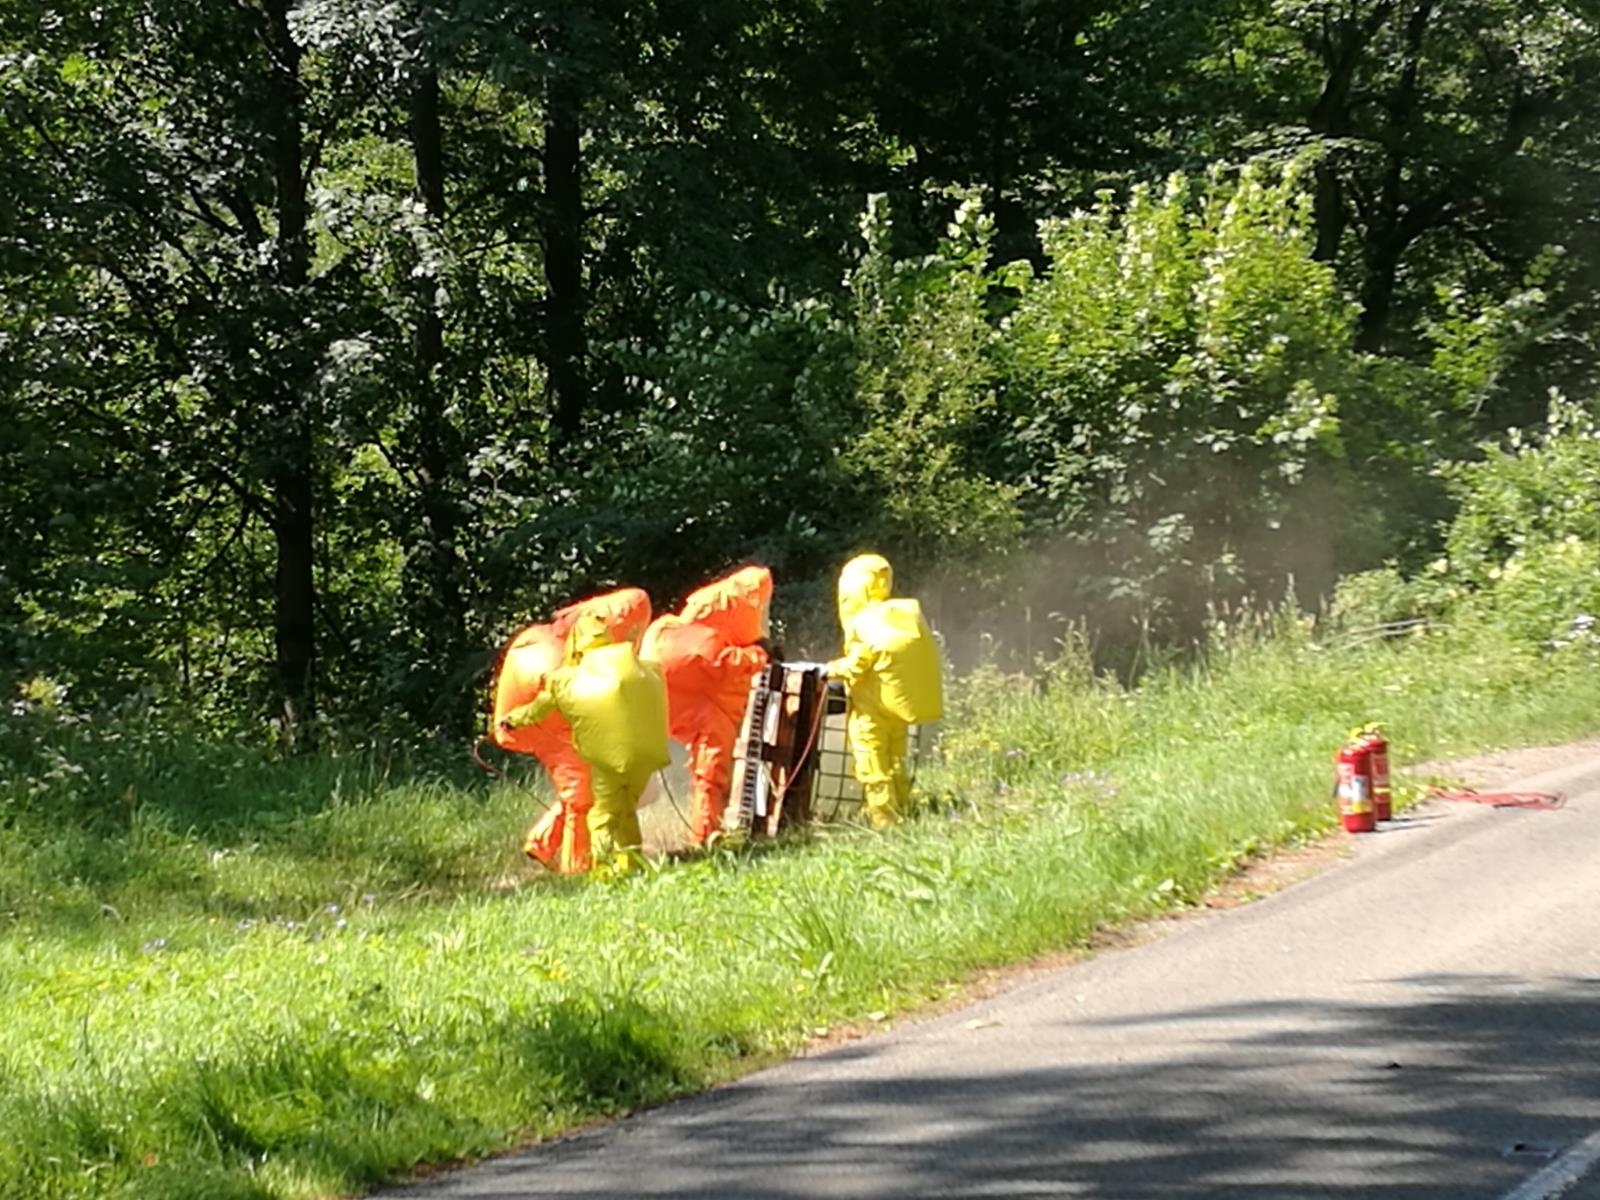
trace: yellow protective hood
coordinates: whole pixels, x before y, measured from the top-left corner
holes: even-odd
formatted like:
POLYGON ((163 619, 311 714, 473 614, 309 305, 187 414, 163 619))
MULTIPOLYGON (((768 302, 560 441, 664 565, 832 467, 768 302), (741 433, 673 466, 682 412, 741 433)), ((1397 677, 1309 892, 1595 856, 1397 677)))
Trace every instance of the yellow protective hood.
POLYGON ((561 608, 553 615, 551 623, 559 636, 565 637, 575 622, 583 615, 592 614, 599 616, 611 632, 613 641, 631 642, 636 648, 651 619, 651 605, 648 595, 641 589, 629 587, 587 598, 561 608))
POLYGON ((733 645, 749 646, 767 635, 769 610, 773 591, 773 577, 767 568, 751 566, 743 568, 726 577, 701 587, 687 597, 682 610, 683 619, 707 625, 733 645))
POLYGON ((611 645, 615 641, 603 617, 596 613, 585 613, 578 617, 567 634, 565 652, 566 664, 571 665, 580 664, 586 654, 603 646, 611 645))
POLYGON ((869 606, 889 599, 892 593, 893 578, 891 564, 878 554, 863 554, 851 560, 842 569, 838 580, 837 593, 838 612, 841 626, 847 633, 854 618, 863 610, 869 606))

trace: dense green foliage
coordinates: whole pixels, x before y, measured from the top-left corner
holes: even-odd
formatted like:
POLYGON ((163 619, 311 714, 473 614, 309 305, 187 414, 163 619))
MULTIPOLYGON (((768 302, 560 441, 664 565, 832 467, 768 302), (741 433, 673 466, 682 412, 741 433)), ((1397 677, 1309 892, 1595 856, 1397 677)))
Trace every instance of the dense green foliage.
POLYGON ((1535 434, 1513 428, 1504 444, 1486 444, 1481 459, 1441 466, 1458 508, 1445 533, 1445 553, 1409 580, 1393 566, 1343 579, 1335 599, 1335 615, 1346 624, 1442 619, 1507 630, 1524 641, 1564 656, 1600 662, 1600 465, 1600 426, 1588 412, 1556 395, 1544 428, 1535 434))
POLYGON ((1096 0, 1068 5, 823 0, 796 8, 745 0, 524 5, 504 0, 15 0, 0 17, 0 680, 66 685, 80 708, 144 697, 234 729, 270 717, 289 742, 315 731, 316 711, 342 726, 464 731, 493 641, 514 623, 590 586, 640 582, 665 604, 709 572, 757 556, 781 570, 794 615, 842 557, 870 541, 903 563, 952 629, 987 612, 1090 617, 1104 645, 1193 632, 1209 600, 1325 590, 1339 570, 1431 557, 1447 498, 1429 469, 1534 414, 1548 385, 1587 398, 1593 370, 1596 32, 1582 4, 1512 0, 1096 0))

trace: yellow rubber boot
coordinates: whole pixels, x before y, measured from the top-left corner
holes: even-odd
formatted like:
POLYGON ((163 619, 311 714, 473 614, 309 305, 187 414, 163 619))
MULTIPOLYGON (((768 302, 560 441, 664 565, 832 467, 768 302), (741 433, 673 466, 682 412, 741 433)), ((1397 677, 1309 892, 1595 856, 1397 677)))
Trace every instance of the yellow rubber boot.
POLYGON ((909 783, 905 768, 906 724, 894 716, 861 708, 852 708, 847 719, 847 730, 852 752, 854 773, 864 792, 867 818, 874 828, 883 828, 902 822, 909 813, 909 783))
POLYGON ((608 874, 622 874, 643 865, 642 836, 636 805, 653 771, 644 771, 633 778, 600 766, 593 766, 591 778, 594 801, 587 818, 591 857, 597 868, 605 865, 608 874))
POLYGON ((884 829, 900 824, 904 819, 905 813, 899 801, 898 792, 893 781, 862 785, 865 796, 865 813, 873 829, 884 829))

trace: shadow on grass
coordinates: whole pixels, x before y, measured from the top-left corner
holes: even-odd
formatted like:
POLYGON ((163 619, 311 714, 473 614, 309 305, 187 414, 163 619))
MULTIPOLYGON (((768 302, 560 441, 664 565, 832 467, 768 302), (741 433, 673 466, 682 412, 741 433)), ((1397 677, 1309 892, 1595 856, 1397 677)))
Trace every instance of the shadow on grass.
MULTIPOLYGON (((247 837, 210 840, 192 832, 133 838, 65 827, 52 835, 29 834, 0 847, 0 930, 15 922, 46 935, 81 936, 129 922, 140 925, 211 917, 229 921, 286 918, 305 920, 334 902, 347 908, 362 900, 426 902, 504 891, 504 877, 523 868, 519 844, 524 814, 513 810, 419 815, 413 805, 373 803, 362 817, 371 830, 317 830, 314 818, 269 840, 247 837)), ((561 890, 564 882, 530 871, 517 885, 561 890)))
POLYGON ((296 780, 288 764, 277 765, 278 782, 258 790, 228 814, 213 799, 143 801, 118 822, 64 811, 58 819, 29 818, 0 833, 0 929, 17 922, 46 933, 82 934, 121 920, 220 917, 230 920, 304 917, 333 901, 346 905, 365 894, 426 899, 488 890, 519 861, 520 832, 543 799, 522 789, 493 792, 456 788, 437 781, 385 790, 373 776, 348 784, 344 797, 327 789, 321 772, 307 770, 296 780))
POLYGON ((1416 1000, 1392 1006, 1271 1002, 1171 1011, 1149 1022, 1090 1025, 1063 1018, 1039 1031, 1041 1040, 1081 1039, 1102 1049, 1111 1041, 1127 1059, 1062 1069, 1019 1064, 975 1073, 970 1054, 941 1061, 937 1049, 882 1058, 889 1043, 862 1043, 790 1068, 764 1081, 730 1088, 537 1151, 497 1160, 445 1181, 382 1193, 407 1199, 617 1196, 789 1200, 825 1195, 889 1197, 971 1196, 1140 1198, 1352 1196, 1439 1200, 1497 1196, 1600 1124, 1600 978, 1572 978, 1539 991, 1517 978, 1491 977, 1411 978, 1416 1000))
MULTIPOLYGON (((266 811, 207 828, 182 830, 170 813, 150 805, 140 829, 112 831, 65 822, 53 830, 33 830, 0 847, 0 932, 17 923, 46 936, 81 938, 105 933, 128 921, 138 927, 214 917, 226 921, 313 920, 331 904, 349 908, 367 898, 423 904, 473 895, 489 896, 533 889, 554 896, 570 895, 593 884, 587 878, 565 876, 528 866, 520 852, 522 829, 543 808, 544 796, 503 791, 490 802, 456 796, 374 796, 336 810, 266 811)), ((661 869, 743 869, 825 836, 803 832, 713 849, 688 848, 662 856, 661 869)))
MULTIPOLYGON (((320 1039, 309 1045, 253 1044, 248 1035, 210 1060, 196 1061, 132 1090, 109 1085, 71 1095, 11 1093, 2 1105, 9 1145, 0 1146, 0 1197, 18 1200, 50 1195, 253 1198, 284 1194, 285 1179, 343 1192, 406 1174, 422 1163, 454 1160, 503 1148, 521 1125, 549 1129, 661 1099, 696 1083, 681 1035, 649 1007, 626 995, 596 995, 527 1008, 515 1017, 480 1023, 466 1020, 452 1036, 391 1016, 380 1035, 320 1039)), ((373 990, 372 1005, 385 1006, 381 989, 373 990)))

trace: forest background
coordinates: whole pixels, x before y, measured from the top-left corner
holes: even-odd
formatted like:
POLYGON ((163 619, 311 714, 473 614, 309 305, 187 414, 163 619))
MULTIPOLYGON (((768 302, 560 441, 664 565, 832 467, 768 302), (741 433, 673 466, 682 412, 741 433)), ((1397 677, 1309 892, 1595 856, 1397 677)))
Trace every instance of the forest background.
MULTIPOLYGON (((1000 632, 987 652, 1026 661, 1080 619, 1109 666, 1188 640, 1219 606, 1296 594, 1314 606, 1347 571, 1439 562, 1458 464, 1554 407, 1563 428, 1582 421, 1596 369, 1596 115, 1600 36, 1583 0, 802 0, 455 0, 12 0, 0 15, 0 685, 23 710, 164 712, 237 733, 270 723, 280 745, 471 732, 496 644, 518 624, 597 587, 642 584, 663 608, 711 574, 750 558, 774 567, 791 640, 824 650, 827 589, 839 561, 866 546, 889 554, 968 662, 979 631, 1000 632)), ((1503 528, 1440 573, 1492 570, 1516 540, 1503 528)), ((1366 588, 1373 620, 1416 605, 1393 589, 1366 588)))
POLYGON ((287 1200, 349 1194, 704 1086, 842 1026, 866 1027, 960 990, 973 971, 1089 945, 1095 930, 1192 904, 1251 858, 1329 829, 1328 756, 1353 723, 1384 722, 1402 768, 1482 747, 1592 735, 1600 712, 1600 412, 1596 412, 1600 33, 1592 0, 1218 0, 6 0, 0 12, 0 1000, 0 1200, 287 1200), (497 645, 519 625, 596 588, 643 585, 661 611, 707 577, 754 558, 776 571, 780 632, 791 654, 834 652, 833 575, 866 548, 885 552, 941 629, 954 666, 938 753, 917 778, 922 817, 887 837, 829 824, 784 843, 678 857, 602 887, 533 872, 516 847, 539 804, 529 763, 492 785, 466 762, 497 645))

